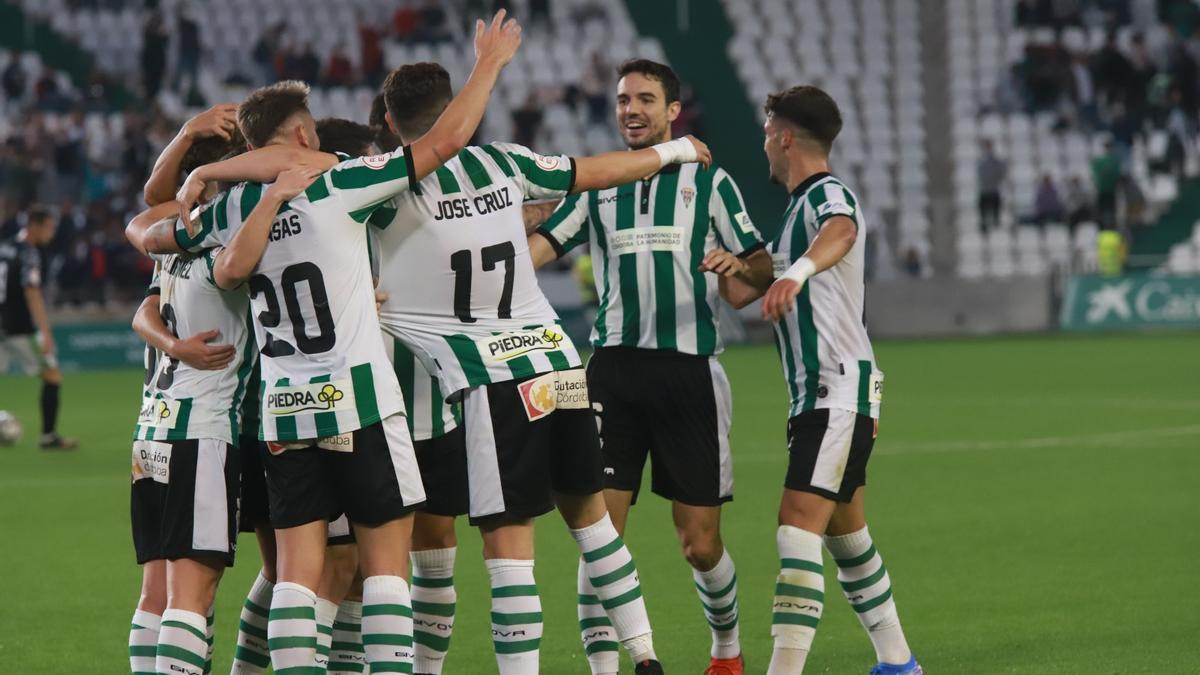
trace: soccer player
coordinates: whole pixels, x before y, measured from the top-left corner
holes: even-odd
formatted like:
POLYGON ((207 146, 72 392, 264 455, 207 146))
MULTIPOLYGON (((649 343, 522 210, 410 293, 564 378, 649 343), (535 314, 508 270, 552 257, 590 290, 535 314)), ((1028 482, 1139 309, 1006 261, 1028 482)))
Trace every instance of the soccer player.
POLYGON ((255 183, 239 186, 202 210, 200 232, 191 233, 186 211, 208 180, 252 179, 265 182, 278 176, 261 177, 264 157, 289 155, 289 147, 319 147, 306 102, 307 88, 290 82, 255 91, 239 110, 239 125, 251 146, 264 149, 195 171, 181 191, 184 216, 175 234, 146 233, 152 249, 201 248, 228 242, 213 275, 223 287, 249 281, 263 358, 263 436, 274 443, 266 467, 272 519, 279 547, 279 579, 273 593, 268 633, 275 670, 312 667, 316 656, 315 588, 321 575, 326 519, 343 510, 354 524, 364 582, 363 636, 372 672, 409 672, 412 658, 412 631, 406 570, 413 509, 425 499, 405 423, 400 388, 387 360, 374 307, 365 228, 357 227, 384 201, 408 188, 463 148, 477 126, 500 70, 510 61, 520 41, 520 27, 499 12, 488 29, 479 21, 475 35, 477 63, 467 84, 428 135, 397 152, 343 162, 322 173, 303 168, 287 172, 288 180, 317 179, 298 196, 284 202, 255 183), (277 218, 255 218, 255 211, 266 211, 277 218))
MULTIPOLYGON (((770 274, 770 259, 744 208, 738 187, 723 169, 691 165, 668 165, 654 175, 613 188, 571 195, 528 242, 536 266, 540 266, 587 242, 600 302, 591 342, 596 349, 588 365, 588 385, 601 436, 605 468, 605 500, 619 532, 623 533, 631 504, 635 503, 648 453, 653 465, 653 492, 671 501, 676 532, 692 574, 712 636, 709 675, 741 675, 744 666, 738 635, 737 583, 734 564, 720 537, 720 505, 732 499, 733 477, 729 440, 732 412, 730 386, 716 355, 722 350, 717 323, 718 288, 705 255, 710 250, 726 253, 724 265, 770 274)), ((632 151, 670 139, 671 123, 680 113, 680 81, 667 65, 636 58, 618 67, 617 122, 624 141, 632 151)), ((593 673, 616 673, 617 660, 610 630, 591 598, 596 595, 585 575, 579 574, 579 615, 583 639, 593 673)))
POLYGON ((39 445, 43 450, 69 450, 77 447, 77 441, 60 435, 56 430, 62 374, 56 357, 54 340, 42 291, 42 258, 40 249, 53 239, 56 229, 54 217, 49 211, 39 206, 34 206, 26 211, 26 221, 13 240, 0 242, 0 374, 6 374, 13 359, 26 376, 40 375, 43 383, 40 398, 42 429, 39 445))
POLYGON ((723 294, 739 308, 763 296, 763 317, 772 321, 791 398, 787 429, 789 460, 780 508, 777 541, 781 567, 776 586, 772 627, 774 649, 768 675, 791 675, 802 672, 823 610, 824 588, 821 543, 838 565, 838 578, 845 595, 874 645, 878 661, 872 675, 919 675, 923 672, 908 646, 900 624, 888 574, 867 529, 864 508, 866 467, 878 429, 883 375, 877 366, 864 321, 864 255, 866 222, 855 194, 829 171, 828 154, 842 124, 837 105, 822 89, 803 85, 767 96, 764 147, 773 181, 786 187, 791 195, 781 230, 769 247, 774 263, 773 274, 726 265, 727 255, 717 254, 709 262, 724 269, 723 294))

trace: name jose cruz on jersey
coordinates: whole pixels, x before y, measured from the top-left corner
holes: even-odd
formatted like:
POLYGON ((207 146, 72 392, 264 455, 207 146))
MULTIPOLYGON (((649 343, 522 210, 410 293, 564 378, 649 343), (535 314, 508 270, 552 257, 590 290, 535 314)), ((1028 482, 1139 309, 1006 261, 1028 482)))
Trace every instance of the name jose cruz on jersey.
POLYGON ((437 204, 436 212, 433 217, 434 220, 441 220, 467 218, 485 215, 514 205, 508 187, 501 187, 496 190, 471 198, 463 197, 440 200, 437 204))

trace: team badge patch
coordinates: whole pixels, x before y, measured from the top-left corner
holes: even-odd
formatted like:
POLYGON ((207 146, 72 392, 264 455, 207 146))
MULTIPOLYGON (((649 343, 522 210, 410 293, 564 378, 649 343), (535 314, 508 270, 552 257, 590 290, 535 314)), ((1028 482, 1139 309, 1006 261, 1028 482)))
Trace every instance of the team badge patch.
POLYGON ((376 170, 382 169, 387 165, 391 158, 389 155, 372 155, 362 157, 363 164, 369 168, 376 170))
POLYGON ((549 171, 555 170, 559 168, 560 161, 557 157, 553 157, 540 155, 535 155, 535 162, 538 167, 544 170, 549 171))
POLYGON ((680 190, 680 194, 685 208, 690 206, 695 196, 695 189, 690 187, 685 187, 680 190))
POLYGON ((591 408, 588 392, 585 372, 579 368, 574 370, 551 372, 518 384, 518 388, 528 419, 534 421, 552 413, 557 409, 572 410, 585 410, 591 408))
POLYGON ((525 411, 530 421, 535 421, 553 413, 556 407, 556 399, 554 389, 555 373, 549 373, 538 377, 519 383, 518 388, 525 411))

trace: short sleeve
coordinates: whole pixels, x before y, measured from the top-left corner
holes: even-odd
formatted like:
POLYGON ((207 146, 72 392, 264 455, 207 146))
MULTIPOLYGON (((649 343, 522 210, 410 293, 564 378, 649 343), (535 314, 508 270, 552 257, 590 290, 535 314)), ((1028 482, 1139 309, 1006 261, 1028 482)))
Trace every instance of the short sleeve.
POLYGON ((41 255, 33 245, 23 244, 19 248, 20 264, 20 282, 22 287, 28 289, 40 288, 42 284, 41 255))
POLYGON ((407 145, 388 153, 355 158, 340 162, 320 177, 306 191, 306 195, 311 203, 330 195, 337 196, 348 213, 358 222, 365 222, 372 212, 380 205, 406 190, 414 188, 412 159, 407 145))
POLYGON ((160 257, 155 257, 155 264, 150 282, 145 292, 145 296, 160 295, 161 293, 161 271, 162 263, 160 257))
POLYGON ((587 195, 573 194, 563 200, 548 220, 535 231, 547 239, 559 258, 572 249, 588 241, 589 237, 587 195))
POLYGON ((531 200, 563 198, 571 192, 575 182, 575 163, 571 157, 564 155, 540 155, 521 145, 502 143, 498 143, 485 146, 485 150, 494 149, 515 167, 526 199, 531 200))
POLYGON ((856 227, 860 226, 856 201, 851 193, 839 183, 834 181, 828 181, 811 189, 808 194, 809 205, 818 229, 827 221, 834 216, 844 216, 849 218, 854 222, 856 227))
POLYGON ((175 225, 175 239, 181 250, 194 253, 207 249, 228 244, 260 196, 262 188, 260 184, 241 184, 219 195, 211 201, 193 210, 191 217, 197 228, 195 235, 189 235, 182 219, 177 219, 175 225))
POLYGON ((726 249, 738 256, 745 256, 763 247, 764 243, 760 233, 756 230, 746 210, 740 191, 730 176, 724 170, 718 169, 715 178, 716 189, 711 196, 710 209, 713 225, 720 240, 726 249))

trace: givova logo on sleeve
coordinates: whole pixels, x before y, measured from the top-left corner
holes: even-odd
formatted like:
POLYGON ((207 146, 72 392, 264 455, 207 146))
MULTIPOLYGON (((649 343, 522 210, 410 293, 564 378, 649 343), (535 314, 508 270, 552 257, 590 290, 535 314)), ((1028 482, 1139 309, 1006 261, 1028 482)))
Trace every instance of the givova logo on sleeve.
POLYGON ((502 363, 532 353, 554 351, 561 349, 564 344, 571 346, 570 341, 566 334, 550 326, 536 329, 521 331, 511 331, 477 339, 476 345, 480 352, 492 363, 502 363))
POLYGON ((346 380, 330 382, 271 387, 266 394, 266 408, 270 415, 292 415, 303 413, 335 412, 355 408, 354 392, 350 382, 346 380))
POLYGON ((166 485, 169 481, 169 475, 172 447, 170 443, 154 441, 140 440, 134 442, 132 450, 132 482, 147 478, 166 485))

